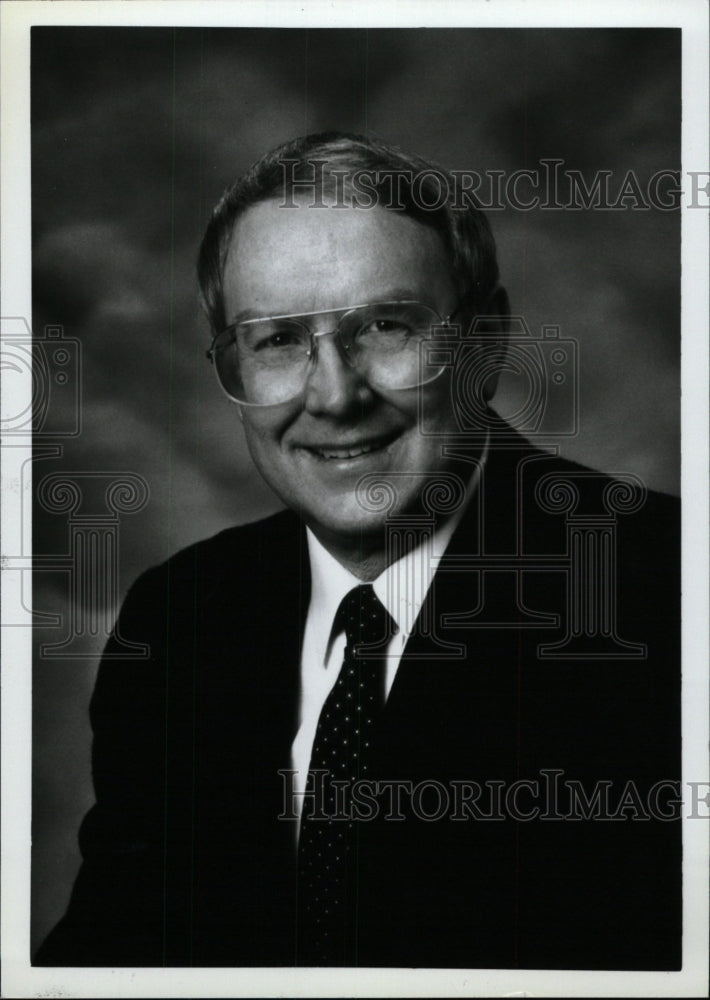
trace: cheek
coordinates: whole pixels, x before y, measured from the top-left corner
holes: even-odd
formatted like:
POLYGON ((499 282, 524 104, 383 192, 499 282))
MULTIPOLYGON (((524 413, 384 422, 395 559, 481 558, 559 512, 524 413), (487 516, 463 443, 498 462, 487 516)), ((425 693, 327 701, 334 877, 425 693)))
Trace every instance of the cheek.
POLYGON ((287 506, 292 506, 304 486, 304 475, 296 456, 282 443, 291 421, 274 420, 272 415, 256 415, 250 414, 245 417, 244 428, 246 443, 253 462, 261 477, 287 506))
POLYGON ((452 384, 450 372, 447 370, 434 382, 422 388, 422 393, 419 412, 417 416, 421 416, 418 427, 422 422, 424 426, 420 428, 426 438, 428 429, 434 429, 439 433, 457 430, 457 426, 452 399, 452 384))
POLYGON ((280 412, 278 408, 242 408, 240 412, 246 439, 250 450, 255 449, 271 452, 280 447, 283 436, 293 421, 293 415, 288 412, 280 412))
POLYGON ((244 433, 248 449, 255 464, 262 474, 268 479, 269 468, 276 463, 278 455, 278 436, 275 428, 265 421, 257 421, 250 415, 243 418, 244 433))

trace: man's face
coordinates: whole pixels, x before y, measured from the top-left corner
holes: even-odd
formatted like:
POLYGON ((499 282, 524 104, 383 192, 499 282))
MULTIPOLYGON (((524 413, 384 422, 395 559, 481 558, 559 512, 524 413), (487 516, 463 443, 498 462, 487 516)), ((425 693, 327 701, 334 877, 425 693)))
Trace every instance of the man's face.
MULTIPOLYGON (((300 397, 285 404, 241 408, 248 447, 262 476, 286 505, 299 513, 326 546, 347 548, 382 535, 386 513, 365 510, 356 497, 356 485, 363 476, 374 473, 391 482, 398 496, 391 515, 415 510, 423 482, 416 473, 433 473, 444 468, 441 435, 456 431, 451 404, 448 372, 422 388, 395 391, 376 389, 343 360, 334 337, 318 338, 318 358, 300 397), (418 395, 427 414, 427 428, 439 433, 422 435, 418 427, 418 395)), ((410 217, 380 208, 280 208, 274 199, 251 207, 237 221, 225 266, 224 285, 227 322, 247 311, 247 318, 291 314, 309 314, 361 304, 405 299, 422 301, 444 317, 456 308, 457 296, 447 255, 439 234, 410 217)), ((334 329, 333 316, 314 317, 312 329, 318 333, 334 329)))

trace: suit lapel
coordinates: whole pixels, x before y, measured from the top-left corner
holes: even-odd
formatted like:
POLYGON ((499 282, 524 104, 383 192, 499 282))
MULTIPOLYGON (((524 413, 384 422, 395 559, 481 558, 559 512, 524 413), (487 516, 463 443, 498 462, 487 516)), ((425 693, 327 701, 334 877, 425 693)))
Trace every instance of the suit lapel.
MULTIPOLYGON (((445 562, 436 573, 413 632, 405 648, 382 720, 382 743, 388 767, 396 767, 395 759, 411 762, 412 753, 420 753, 422 773, 438 766, 467 768, 467 777, 480 760, 496 758, 503 769, 512 766, 517 743, 516 728, 519 676, 523 653, 519 628, 479 627, 465 621, 481 605, 481 573, 472 571, 468 557, 485 554, 516 554, 520 513, 520 463, 543 455, 512 431, 491 448, 476 492, 471 498, 446 551, 445 562), (458 657, 451 654, 452 645, 461 648, 458 657), (428 734, 428 739, 413 738, 413 733, 428 734)), ((492 574, 486 582, 486 613, 493 621, 511 615, 511 593, 497 585, 508 574, 492 574)))
POLYGON ((232 592, 230 600, 239 599, 239 610, 227 608, 223 602, 221 620, 223 627, 222 643, 225 657, 229 661, 229 649, 239 650, 244 662, 239 665, 239 681, 250 718, 244 721, 262 744, 264 752, 272 751, 283 767, 290 767, 290 747, 296 732, 300 676, 300 654, 310 594, 310 573, 304 528, 295 516, 286 513, 274 519, 273 530, 264 530, 247 590, 238 595, 232 592))

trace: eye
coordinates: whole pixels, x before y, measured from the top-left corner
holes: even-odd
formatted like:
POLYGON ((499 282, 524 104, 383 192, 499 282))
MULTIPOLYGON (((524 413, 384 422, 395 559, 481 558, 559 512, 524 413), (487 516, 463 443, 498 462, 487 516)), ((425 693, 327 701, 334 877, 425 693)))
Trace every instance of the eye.
POLYGON ((269 324, 255 325, 245 331, 245 345, 250 352, 255 353, 267 352, 274 354, 308 347, 308 338, 303 329, 300 327, 287 324, 279 325, 269 324))
POLYGON ((288 330, 278 331, 259 338, 253 346, 256 351, 267 349, 276 349, 288 347, 299 344, 300 340, 299 336, 295 332, 288 330))
POLYGON ((362 327, 360 334, 361 336, 374 335, 400 335, 409 333, 411 329, 409 325, 403 320, 399 318, 379 318, 375 317, 362 327))

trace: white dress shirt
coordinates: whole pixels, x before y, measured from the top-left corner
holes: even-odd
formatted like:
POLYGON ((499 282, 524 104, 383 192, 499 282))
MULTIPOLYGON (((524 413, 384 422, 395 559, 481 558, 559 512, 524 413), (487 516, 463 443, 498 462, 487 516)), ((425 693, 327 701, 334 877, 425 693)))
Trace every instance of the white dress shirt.
MULTIPOLYGON (((351 589, 364 583, 338 562, 321 544, 308 528, 307 535, 311 575, 311 593, 301 655, 299 729, 292 745, 293 791, 293 808, 300 822, 304 794, 318 721, 323 706, 338 677, 342 664, 346 641, 345 632, 331 636, 335 615, 342 600, 351 589)), ((388 644, 386 655, 385 698, 389 696, 406 643, 413 630, 438 565, 477 485, 488 448, 488 441, 469 484, 465 503, 428 539, 385 569, 372 583, 375 593, 399 628, 388 644)))

